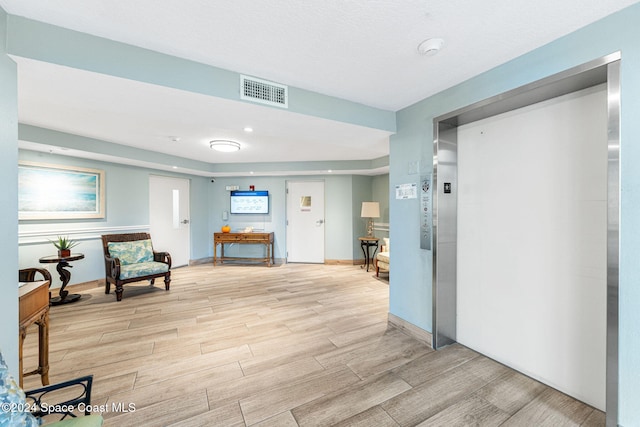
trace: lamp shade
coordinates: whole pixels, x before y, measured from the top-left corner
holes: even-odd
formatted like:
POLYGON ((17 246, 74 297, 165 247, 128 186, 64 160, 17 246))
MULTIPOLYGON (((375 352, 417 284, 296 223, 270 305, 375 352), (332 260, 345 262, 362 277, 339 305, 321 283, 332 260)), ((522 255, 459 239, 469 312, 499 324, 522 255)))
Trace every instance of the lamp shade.
POLYGON ((362 218, 379 218, 380 216, 379 202, 362 202, 361 215, 362 218))

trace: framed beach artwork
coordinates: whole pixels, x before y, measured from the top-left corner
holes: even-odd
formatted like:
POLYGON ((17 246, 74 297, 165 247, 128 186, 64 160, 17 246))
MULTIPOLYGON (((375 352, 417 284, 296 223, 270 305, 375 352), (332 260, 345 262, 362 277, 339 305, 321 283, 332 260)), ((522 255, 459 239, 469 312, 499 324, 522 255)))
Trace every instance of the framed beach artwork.
POLYGON ((104 188, 105 186, 104 171, 95 169, 27 162, 19 162, 18 169, 18 208, 20 220, 80 219, 99 218, 105 218, 104 188))

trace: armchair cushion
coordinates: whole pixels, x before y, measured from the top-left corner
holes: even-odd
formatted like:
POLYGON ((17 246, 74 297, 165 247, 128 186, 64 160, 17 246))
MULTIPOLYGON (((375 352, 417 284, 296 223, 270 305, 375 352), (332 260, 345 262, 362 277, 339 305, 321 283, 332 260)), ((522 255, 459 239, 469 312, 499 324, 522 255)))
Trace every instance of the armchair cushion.
POLYGON ((389 261, 390 252, 379 252, 376 258, 377 258, 378 263, 386 263, 388 267, 389 261))
POLYGON ((141 262, 133 264, 129 264, 121 265, 120 274, 119 278, 123 280, 140 277, 169 272, 169 268, 168 264, 159 262, 150 261, 148 262, 141 262))
POLYGON ((140 240, 125 242, 109 242, 107 247, 112 258, 118 258, 122 266, 127 265, 150 262, 154 260, 152 244, 151 239, 146 239, 144 240, 140 240))
POLYGON ((92 415, 67 419, 49 424, 44 427, 99 427, 103 425, 103 417, 100 415, 92 414, 92 415))
POLYGON ((390 260, 390 238, 383 238, 384 243, 382 247, 380 252, 376 255, 375 261, 376 271, 376 276, 379 276, 379 272, 389 272, 390 268, 389 266, 390 260))

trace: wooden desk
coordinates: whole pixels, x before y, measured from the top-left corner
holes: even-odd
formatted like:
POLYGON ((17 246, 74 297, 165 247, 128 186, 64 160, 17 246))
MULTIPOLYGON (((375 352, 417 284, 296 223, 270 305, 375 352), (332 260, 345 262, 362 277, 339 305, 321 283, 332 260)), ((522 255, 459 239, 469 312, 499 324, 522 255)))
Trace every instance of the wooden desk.
POLYGON ((41 376, 42 385, 49 385, 49 380, 48 376, 49 366, 48 358, 49 336, 48 326, 49 322, 49 281, 40 281, 36 282, 29 282, 19 287, 19 326, 20 332, 19 355, 19 379, 20 387, 23 387, 23 377, 38 374, 41 376), (38 368, 30 372, 24 373, 23 368, 23 344, 26 337, 28 327, 35 322, 39 328, 39 364, 38 368))
POLYGON ((217 261, 221 263, 226 260, 241 260, 266 262, 268 266, 270 266, 275 263, 274 254, 274 232, 266 233, 252 232, 250 233, 214 233, 214 249, 213 264, 216 265, 217 261), (224 252, 224 245, 233 243, 240 244, 261 244, 265 246, 265 258, 230 257, 225 257, 224 252), (217 258, 217 247, 219 243, 221 247, 221 256, 217 258))

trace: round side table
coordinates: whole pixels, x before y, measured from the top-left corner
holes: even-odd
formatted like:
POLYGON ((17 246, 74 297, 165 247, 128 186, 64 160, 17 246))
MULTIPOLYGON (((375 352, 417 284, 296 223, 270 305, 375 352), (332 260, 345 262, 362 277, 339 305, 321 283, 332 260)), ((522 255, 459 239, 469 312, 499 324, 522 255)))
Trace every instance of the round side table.
POLYGON ((360 244, 365 258, 365 266, 361 266, 363 269, 366 265, 366 271, 369 272, 369 267, 375 256, 377 249, 378 251, 378 246, 379 238, 371 236, 373 237, 359 237, 360 244), (370 255, 369 250, 370 246, 374 248, 373 255, 370 255))
POLYGON ((54 297, 50 299, 50 305, 57 305, 75 302, 81 298, 81 294, 70 294, 65 289, 70 280, 71 274, 70 270, 65 270, 65 268, 72 268, 69 262, 84 259, 84 254, 78 253, 72 254, 66 257, 61 257, 57 255, 46 256, 39 259, 39 263, 57 263, 56 269, 60 276, 60 280, 63 281, 59 291, 59 297, 54 297))

